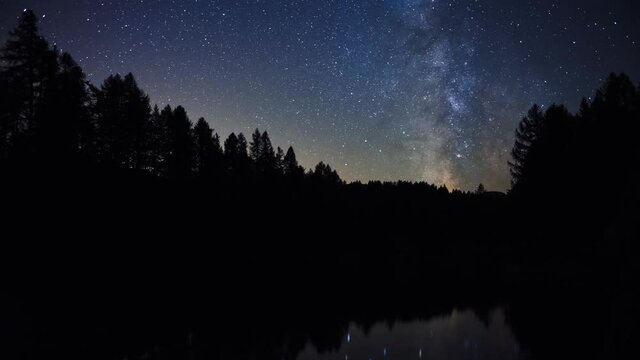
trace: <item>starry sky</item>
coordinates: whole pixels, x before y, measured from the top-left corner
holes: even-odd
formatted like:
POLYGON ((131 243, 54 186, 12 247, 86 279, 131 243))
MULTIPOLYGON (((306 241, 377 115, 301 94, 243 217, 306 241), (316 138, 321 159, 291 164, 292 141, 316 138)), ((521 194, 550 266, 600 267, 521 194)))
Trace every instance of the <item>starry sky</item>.
POLYGON ((563 103, 575 111, 581 98, 591 96, 609 72, 626 72, 637 81, 640 77, 640 2, 633 0, 282 0, 0 0, 0 40, 3 44, 23 9, 32 8, 41 19, 41 32, 52 43, 73 55, 96 86, 112 73, 133 73, 155 104, 184 105, 193 121, 203 115, 223 139, 232 131, 250 134, 256 127, 269 132, 274 145, 295 147, 300 163, 308 168, 322 160, 334 166, 345 180, 397 180, 426 181, 468 191, 482 183, 491 190, 506 190, 509 185, 508 159, 516 124, 532 104, 563 103))

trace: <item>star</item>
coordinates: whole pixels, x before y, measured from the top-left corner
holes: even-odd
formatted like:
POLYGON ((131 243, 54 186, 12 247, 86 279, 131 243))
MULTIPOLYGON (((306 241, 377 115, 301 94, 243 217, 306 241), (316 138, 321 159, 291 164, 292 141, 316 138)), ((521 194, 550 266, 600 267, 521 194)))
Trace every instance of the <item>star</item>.
MULTIPOLYGON (((258 127, 269 132, 276 146, 296 145, 300 163, 308 169, 323 160, 343 165, 340 176, 349 181, 410 179, 473 190, 481 180, 488 188, 506 190, 510 185, 508 165, 515 127, 532 104, 564 103, 575 112, 581 97, 589 97, 609 72, 623 70, 637 79, 639 26, 634 26, 640 3, 617 1, 583 3, 579 9, 553 0, 541 0, 530 6, 508 0, 408 1, 292 2, 260 1, 239 3, 234 0, 177 2, 123 1, 86 2, 33 0, 28 3, 39 16, 43 36, 68 52, 81 64, 90 81, 97 87, 109 74, 132 72, 155 105, 183 105, 193 120, 204 116, 223 139, 232 132, 249 132, 258 127)), ((2 12, 16 15, 2 17, 0 43, 5 41, 17 15, 26 10, 19 2, 8 2, 2 12)))

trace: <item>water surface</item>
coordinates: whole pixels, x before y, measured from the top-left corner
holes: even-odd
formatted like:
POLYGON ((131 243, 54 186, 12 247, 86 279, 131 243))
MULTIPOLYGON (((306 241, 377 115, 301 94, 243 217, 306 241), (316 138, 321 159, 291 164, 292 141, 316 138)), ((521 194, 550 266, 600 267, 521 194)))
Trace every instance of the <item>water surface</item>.
POLYGON ((339 350, 319 352, 312 344, 307 344, 297 359, 304 360, 343 360, 426 359, 460 360, 469 359, 520 359, 524 358, 519 345, 506 321, 505 314, 501 307, 489 312, 488 318, 484 320, 471 310, 454 310, 449 314, 430 319, 398 322, 392 324, 382 322, 366 328, 351 322, 339 350))

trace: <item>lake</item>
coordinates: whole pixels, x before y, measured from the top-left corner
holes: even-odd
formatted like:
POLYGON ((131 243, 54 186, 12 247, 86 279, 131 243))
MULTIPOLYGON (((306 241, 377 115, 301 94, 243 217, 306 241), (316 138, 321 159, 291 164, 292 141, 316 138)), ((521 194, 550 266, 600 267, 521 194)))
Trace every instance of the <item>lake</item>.
POLYGON ((426 320, 403 321, 392 324, 381 322, 367 328, 351 323, 339 349, 332 351, 320 352, 311 344, 307 344, 299 356, 298 360, 340 360, 415 359, 453 360, 476 359, 520 359, 524 357, 521 349, 506 321, 504 310, 499 307, 489 312, 489 318, 483 321, 473 310, 452 310, 449 314, 426 320))

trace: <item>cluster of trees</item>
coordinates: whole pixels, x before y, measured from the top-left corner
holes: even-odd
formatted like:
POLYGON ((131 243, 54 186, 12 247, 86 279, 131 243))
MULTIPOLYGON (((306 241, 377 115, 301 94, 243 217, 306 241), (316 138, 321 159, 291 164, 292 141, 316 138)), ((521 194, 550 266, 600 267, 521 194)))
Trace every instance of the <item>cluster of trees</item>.
MULTIPOLYGON (((254 131, 249 142, 243 134, 230 134, 224 143, 202 117, 193 125, 183 107, 152 107, 149 98, 138 85, 132 74, 110 76, 98 87, 91 85, 80 67, 69 54, 60 52, 39 35, 36 16, 31 10, 25 10, 0 55, 0 143, 0 165, 16 168, 51 166, 56 168, 81 169, 90 166, 144 173, 171 180, 197 179, 233 183, 268 183, 282 180, 338 186, 342 181, 334 169, 322 162, 307 173, 298 163, 293 148, 286 150, 273 146, 267 132, 254 131)), ((625 74, 612 74, 591 100, 583 99, 578 113, 572 115, 563 105, 553 105, 544 111, 540 106, 534 105, 519 125, 510 163, 512 179, 511 194, 516 197, 540 200, 561 197, 578 198, 597 189, 617 189, 618 193, 638 195, 640 149, 635 144, 634 135, 640 131, 640 92, 625 74)), ((481 184, 475 193, 484 195, 485 189, 481 184)), ((602 198, 607 197, 607 191, 596 191, 602 198)))
POLYGON ((243 134, 230 134, 223 144, 204 118, 200 118, 193 126, 184 107, 152 107, 149 98, 138 85, 132 74, 110 76, 98 87, 91 85, 80 67, 70 55, 50 46, 38 32, 37 17, 31 10, 25 10, 1 53, 2 67, 0 71, 0 118, 0 164, 18 167, 51 166, 59 169, 67 166, 75 169, 88 166, 147 173, 171 180, 201 179, 233 182, 289 180, 298 181, 306 180, 326 184, 342 184, 336 171, 322 162, 308 173, 299 165, 293 148, 289 147, 286 153, 279 147, 274 148, 267 132, 254 131, 250 144, 243 134))
POLYGON ((629 198, 638 199, 640 152, 636 137, 640 128, 640 93, 626 74, 611 74, 591 100, 583 99, 578 112, 572 115, 563 105, 552 105, 544 111, 540 106, 534 105, 518 126, 510 164, 512 179, 511 193, 518 197, 542 200, 565 198, 575 201, 586 200, 600 204, 604 201, 615 201, 616 194, 629 198))

